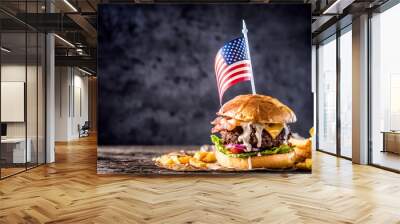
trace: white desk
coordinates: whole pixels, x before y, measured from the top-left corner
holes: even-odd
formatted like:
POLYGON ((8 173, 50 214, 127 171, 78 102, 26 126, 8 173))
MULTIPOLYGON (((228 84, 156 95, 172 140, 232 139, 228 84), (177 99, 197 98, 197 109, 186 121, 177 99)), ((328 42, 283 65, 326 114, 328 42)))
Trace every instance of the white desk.
POLYGON ((31 145, 32 143, 30 138, 27 138, 27 142, 26 153, 25 151, 25 147, 26 143, 25 142, 25 138, 4 138, 6 139, 1 139, 2 148, 3 147, 14 147, 12 148, 13 154, 13 163, 20 163, 31 162, 31 145))

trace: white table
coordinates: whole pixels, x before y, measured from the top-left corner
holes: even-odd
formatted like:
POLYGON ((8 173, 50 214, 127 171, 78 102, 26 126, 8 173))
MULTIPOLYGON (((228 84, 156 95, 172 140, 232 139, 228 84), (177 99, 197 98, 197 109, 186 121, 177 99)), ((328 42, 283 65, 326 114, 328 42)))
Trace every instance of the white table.
POLYGON ((13 147, 13 163, 20 163, 31 162, 31 145, 32 143, 30 138, 27 138, 25 142, 25 138, 4 138, 6 139, 1 139, 1 141, 2 147, 6 146, 7 147, 13 147), (26 142, 28 143, 25 152, 25 148, 26 142))

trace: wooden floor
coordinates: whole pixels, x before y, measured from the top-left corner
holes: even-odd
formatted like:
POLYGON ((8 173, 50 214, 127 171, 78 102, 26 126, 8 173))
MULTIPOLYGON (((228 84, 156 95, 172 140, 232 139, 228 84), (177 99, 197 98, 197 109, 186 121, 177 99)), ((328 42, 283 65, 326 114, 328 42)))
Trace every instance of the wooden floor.
POLYGON ((396 154, 391 152, 382 152, 379 150, 374 150, 373 155, 373 163, 379 165, 386 167, 388 167, 396 170, 400 170, 400 154, 396 154))
POLYGON ((270 174, 253 176, 221 177, 141 178, 129 176, 100 176, 96 174, 96 139, 92 137, 81 141, 57 145, 55 164, 40 167, 0 181, 0 223, 179 223, 355 223, 400 223, 400 175, 368 166, 353 165, 348 161, 320 153, 315 154, 313 174, 270 174))
POLYGON ((1 168, 1 173, 2 177, 6 177, 17 173, 25 171, 25 168, 1 168))

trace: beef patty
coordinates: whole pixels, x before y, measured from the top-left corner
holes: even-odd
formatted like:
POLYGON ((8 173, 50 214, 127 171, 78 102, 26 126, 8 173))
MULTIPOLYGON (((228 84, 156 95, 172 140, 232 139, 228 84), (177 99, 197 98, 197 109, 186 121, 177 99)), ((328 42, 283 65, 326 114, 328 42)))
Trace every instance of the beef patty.
MULTIPOLYGON (((284 144, 291 134, 289 128, 285 129, 285 127, 277 137, 274 140, 271 136, 267 131, 263 130, 262 135, 262 139, 261 148, 268 148, 277 147, 283 144, 284 144)), ((224 144, 240 144, 242 143, 238 141, 238 137, 242 134, 243 130, 239 125, 238 127, 237 127, 231 131, 226 130, 222 130, 220 133, 222 138, 224 142, 224 144)), ((252 126, 252 131, 250 135, 250 144, 255 148, 257 148, 257 139, 255 134, 257 130, 253 127, 252 126)))

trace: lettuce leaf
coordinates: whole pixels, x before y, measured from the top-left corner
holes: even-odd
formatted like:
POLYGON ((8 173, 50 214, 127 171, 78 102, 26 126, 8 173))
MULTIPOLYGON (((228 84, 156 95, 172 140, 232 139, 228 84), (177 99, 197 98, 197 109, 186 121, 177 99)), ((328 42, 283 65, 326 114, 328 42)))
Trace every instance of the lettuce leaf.
POLYGON ((262 150, 257 152, 247 152, 236 154, 232 154, 224 145, 222 139, 215 135, 211 135, 211 140, 214 144, 217 150, 232 158, 247 158, 251 156, 256 156, 259 152, 261 155, 265 155, 284 154, 293 151, 293 147, 288 145, 284 144, 280 146, 262 150))

